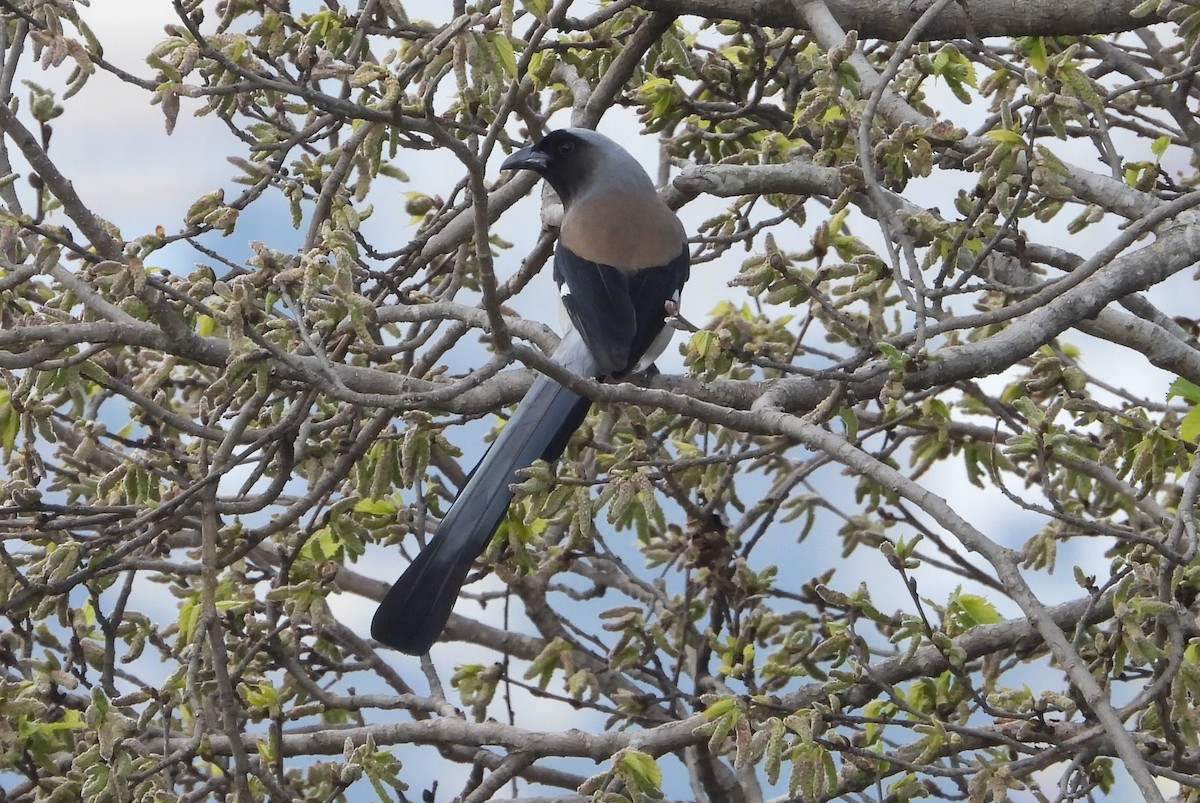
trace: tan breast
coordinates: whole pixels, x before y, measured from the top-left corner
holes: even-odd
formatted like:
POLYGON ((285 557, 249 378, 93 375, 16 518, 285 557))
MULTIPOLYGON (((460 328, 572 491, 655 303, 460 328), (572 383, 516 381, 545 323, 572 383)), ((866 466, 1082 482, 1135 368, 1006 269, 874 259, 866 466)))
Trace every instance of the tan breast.
POLYGON ((635 195, 609 192, 599 198, 578 198, 565 213, 561 224, 560 239, 565 246, 582 258, 622 270, 634 270, 666 264, 679 254, 686 240, 683 226, 673 212, 655 196, 635 195))

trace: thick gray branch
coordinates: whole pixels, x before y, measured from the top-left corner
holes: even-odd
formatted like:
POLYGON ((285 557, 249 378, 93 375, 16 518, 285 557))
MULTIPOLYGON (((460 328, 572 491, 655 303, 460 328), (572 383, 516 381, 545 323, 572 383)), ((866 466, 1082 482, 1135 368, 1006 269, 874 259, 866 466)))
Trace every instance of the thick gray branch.
MULTIPOLYGON (((952 5, 921 34, 924 41, 952 38, 1002 36, 1095 34, 1127 31, 1161 20, 1157 15, 1139 18, 1130 17, 1130 11, 1139 4, 1133 0, 1115 0, 1106 3, 1087 0, 1049 4, 1040 0, 966 0, 952 5)), ((805 27, 801 2, 788 3, 777 0, 640 0, 639 5, 648 9, 720 19, 731 19, 771 27, 805 27)), ((862 38, 899 40, 907 34, 928 4, 891 0, 832 0, 826 4, 844 28, 857 30, 862 38)))

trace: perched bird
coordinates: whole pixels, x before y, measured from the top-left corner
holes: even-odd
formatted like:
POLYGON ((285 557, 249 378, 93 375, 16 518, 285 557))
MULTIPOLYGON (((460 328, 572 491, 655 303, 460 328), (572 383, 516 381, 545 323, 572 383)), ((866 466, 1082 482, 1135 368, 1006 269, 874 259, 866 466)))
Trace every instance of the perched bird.
MULTIPOLYGON (((564 129, 549 134, 536 144, 514 152, 501 166, 504 170, 531 169, 552 185, 564 205, 553 271, 571 325, 552 358, 575 374, 601 379, 619 378, 647 367, 669 342, 671 331, 664 326, 668 302, 676 302, 690 269, 684 229, 675 214, 659 199, 652 181, 637 161, 616 142, 589 129, 564 129)), ((513 495, 510 486, 520 480, 515 473, 539 459, 557 459, 585 416, 590 402, 540 374, 470 477, 430 541, 391 588, 372 619, 371 634, 378 642, 415 656, 426 652, 439 637, 473 561, 483 551, 503 518, 513 495)))

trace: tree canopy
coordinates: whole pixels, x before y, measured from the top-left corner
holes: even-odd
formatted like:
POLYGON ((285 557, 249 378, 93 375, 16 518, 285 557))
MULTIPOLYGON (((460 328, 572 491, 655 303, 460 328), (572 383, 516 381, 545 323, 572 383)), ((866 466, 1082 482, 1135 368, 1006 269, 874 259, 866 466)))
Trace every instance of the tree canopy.
POLYGON ((328 3, 178 0, 150 52, 127 46, 138 16, 101 0, 3 0, 0 4, 0 457, 0 796, 7 800, 698 800, 703 801, 1200 799, 1200 563, 1196 517, 1200 480, 1199 203, 1200 10, 1176 3, 669 0, 328 3), (515 148, 564 126, 599 127, 638 153, 688 227, 694 269, 660 375, 614 384, 563 375, 546 356, 557 342, 547 289, 557 203, 529 174, 500 176, 498 163, 515 148), (366 635, 370 611, 449 506, 489 436, 540 369, 597 402, 561 462, 534 465, 437 646, 422 660, 383 650, 366 635), (147 163, 139 141, 112 137, 81 109, 110 102, 114 85, 152 112, 177 146, 165 163, 147 163), (154 177, 178 207, 147 208, 154 177), (91 172, 124 157, 121 171, 97 186, 91 172), (133 231, 117 206, 146 212, 133 231))

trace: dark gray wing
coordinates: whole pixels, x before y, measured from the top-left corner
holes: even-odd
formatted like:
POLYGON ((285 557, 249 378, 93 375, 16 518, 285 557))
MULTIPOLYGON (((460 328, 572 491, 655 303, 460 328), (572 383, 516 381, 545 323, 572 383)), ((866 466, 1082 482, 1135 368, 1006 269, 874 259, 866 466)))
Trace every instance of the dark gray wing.
POLYGON ((690 273, 690 259, 685 245, 678 256, 667 264, 634 271, 623 271, 582 258, 560 243, 555 252, 554 279, 563 290, 562 301, 575 328, 579 331, 597 363, 602 377, 619 377, 631 372, 663 328, 666 315, 665 304, 671 300, 676 300, 690 273))

